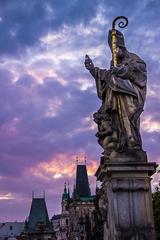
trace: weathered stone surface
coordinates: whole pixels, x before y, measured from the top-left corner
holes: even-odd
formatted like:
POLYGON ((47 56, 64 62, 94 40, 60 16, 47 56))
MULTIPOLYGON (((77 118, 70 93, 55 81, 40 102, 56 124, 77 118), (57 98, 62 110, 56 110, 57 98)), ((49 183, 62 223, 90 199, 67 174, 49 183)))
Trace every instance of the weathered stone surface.
POLYGON ((141 239, 150 240, 155 240, 155 236, 153 220, 152 204, 151 197, 150 176, 155 171, 156 163, 140 163, 137 159, 137 162, 121 163, 105 163, 100 166, 97 171, 96 174, 98 180, 102 181, 102 188, 104 192, 105 197, 107 200, 107 215, 106 220, 104 226, 104 240, 114 239, 119 240, 132 240, 143 240, 141 239))
MULTIPOLYGON (((96 83, 97 96, 101 99, 102 103, 98 111, 93 114, 94 120, 97 124, 98 128, 96 135, 98 142, 103 149, 103 153, 104 157, 108 157, 115 151, 119 153, 121 152, 142 150, 142 143, 140 133, 140 116, 143 111, 143 107, 145 102, 147 77, 145 62, 136 54, 129 52, 126 47, 123 34, 119 31, 111 29, 108 34, 108 39, 112 54, 111 64, 109 69, 102 69, 95 67, 92 61, 87 54, 85 58, 85 66, 94 78, 96 83), (112 45, 113 39, 113 34, 116 39, 116 45, 114 50, 112 45), (116 56, 114 56, 114 52, 116 52, 116 56), (116 57, 116 62, 114 61, 116 57)), ((132 162, 132 155, 130 159, 132 162)))
POLYGON ((108 160, 114 162, 124 162, 122 163, 127 162, 125 163, 132 162, 136 162, 138 159, 138 162, 147 162, 147 157, 146 152, 145 152, 142 150, 137 150, 131 149, 133 150, 129 150, 124 152, 119 152, 113 151, 109 157, 108 160))

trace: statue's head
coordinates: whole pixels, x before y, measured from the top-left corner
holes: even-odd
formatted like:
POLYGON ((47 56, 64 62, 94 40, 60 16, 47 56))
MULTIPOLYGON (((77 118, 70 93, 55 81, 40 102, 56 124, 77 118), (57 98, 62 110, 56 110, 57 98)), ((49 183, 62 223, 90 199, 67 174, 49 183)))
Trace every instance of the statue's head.
MULTIPOLYGON (((116 39, 117 53, 117 57, 119 58, 123 58, 125 53, 125 49, 126 50, 124 37, 122 33, 120 31, 116 30, 116 39)), ((109 30, 108 35, 108 43, 111 50, 112 52, 112 30, 109 30)))
MULTIPOLYGON (((124 36, 120 31, 116 30, 116 45, 119 47, 124 47, 125 49, 125 43, 124 36)), ((108 35, 108 43, 110 48, 112 49, 112 30, 109 30, 108 35)))

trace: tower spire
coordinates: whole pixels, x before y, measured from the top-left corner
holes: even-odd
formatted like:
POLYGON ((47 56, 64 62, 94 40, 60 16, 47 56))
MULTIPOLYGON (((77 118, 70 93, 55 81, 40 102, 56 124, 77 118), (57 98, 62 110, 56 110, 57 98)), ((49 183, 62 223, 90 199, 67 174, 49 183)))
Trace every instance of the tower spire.
POLYGON ((67 191, 66 186, 66 181, 64 184, 64 193, 68 192, 67 191))
POLYGON ((76 155, 76 165, 78 165, 79 159, 78 155, 77 157, 76 155))
POLYGON ((68 195, 67 191, 66 182, 64 184, 64 189, 62 197, 62 202, 64 200, 68 200, 68 195))
POLYGON ((84 155, 84 160, 86 166, 87 161, 87 157, 85 156, 84 155))
POLYGON ((81 197, 89 197, 91 194, 89 184, 87 170, 86 165, 82 164, 84 165, 77 165, 76 178, 76 186, 75 190, 76 192, 76 196, 81 197))
POLYGON ((70 193, 69 182, 68 183, 68 197, 70 200, 70 193))

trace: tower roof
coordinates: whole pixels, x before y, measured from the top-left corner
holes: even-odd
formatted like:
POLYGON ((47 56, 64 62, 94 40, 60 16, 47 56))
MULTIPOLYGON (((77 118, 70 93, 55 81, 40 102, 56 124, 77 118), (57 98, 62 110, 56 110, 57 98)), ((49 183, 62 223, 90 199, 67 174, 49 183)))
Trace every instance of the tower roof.
POLYGON ((37 225, 40 224, 42 224, 46 227, 44 228, 50 230, 52 229, 51 224, 49 220, 48 213, 45 200, 44 198, 33 198, 32 201, 29 217, 28 222, 28 230, 31 231, 35 231, 37 229, 37 225))
POLYGON ((70 196, 69 195, 69 188, 67 193, 66 183, 64 183, 64 191, 62 197, 62 201, 68 200, 70 196))
POLYGON ((89 197, 91 195, 89 186, 88 177, 86 165, 77 165, 76 180, 76 196, 81 197, 89 197))

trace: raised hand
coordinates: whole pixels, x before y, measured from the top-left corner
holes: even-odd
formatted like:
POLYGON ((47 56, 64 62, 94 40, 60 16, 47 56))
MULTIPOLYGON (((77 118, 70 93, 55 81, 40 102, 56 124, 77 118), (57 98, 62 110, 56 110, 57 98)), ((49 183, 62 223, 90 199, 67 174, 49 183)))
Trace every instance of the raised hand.
POLYGON ((88 55, 86 55, 85 58, 85 62, 84 62, 86 69, 91 70, 94 68, 94 65, 92 61, 88 55))

